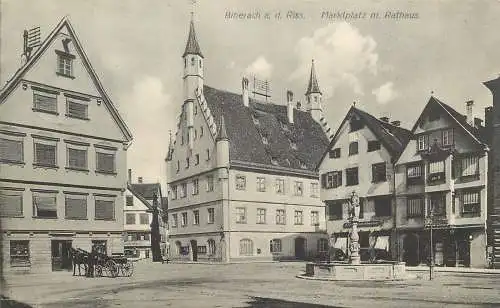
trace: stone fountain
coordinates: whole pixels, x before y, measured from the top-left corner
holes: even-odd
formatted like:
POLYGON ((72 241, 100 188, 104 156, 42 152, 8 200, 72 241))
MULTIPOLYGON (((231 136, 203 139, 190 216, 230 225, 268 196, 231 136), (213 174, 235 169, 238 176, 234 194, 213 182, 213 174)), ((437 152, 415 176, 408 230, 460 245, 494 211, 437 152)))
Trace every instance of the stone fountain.
POLYGON ((398 262, 386 261, 375 263, 361 263, 359 252, 360 250, 359 241, 358 226, 360 209, 359 198, 357 194, 353 192, 349 200, 349 222, 351 225, 351 230, 349 234, 350 243, 349 248, 350 253, 348 262, 312 262, 306 264, 306 271, 305 275, 299 275, 300 278, 316 279, 321 280, 378 280, 382 281, 389 280, 402 280, 406 278, 405 262, 398 262))

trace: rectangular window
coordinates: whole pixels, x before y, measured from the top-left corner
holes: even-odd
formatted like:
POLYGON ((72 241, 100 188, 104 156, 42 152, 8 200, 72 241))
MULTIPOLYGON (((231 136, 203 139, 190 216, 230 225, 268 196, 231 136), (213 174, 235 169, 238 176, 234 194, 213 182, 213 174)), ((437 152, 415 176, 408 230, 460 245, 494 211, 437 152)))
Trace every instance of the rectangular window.
POLYGON ((139 216, 140 224, 143 225, 148 225, 149 223, 149 215, 146 213, 140 213, 139 216))
POLYGON ((373 199, 375 211, 375 216, 380 217, 388 217, 392 215, 392 201, 391 197, 378 197, 373 199))
POLYGON ((236 175, 236 190, 246 190, 246 177, 242 175, 236 175))
POLYGON ((65 219, 87 219, 87 195, 70 194, 65 196, 65 219))
POLYGON ((356 140, 355 142, 351 142, 349 145, 349 156, 358 154, 358 143, 356 140))
POLYGON ((343 203, 340 201, 333 201, 327 200, 326 202, 328 213, 328 217, 330 221, 335 220, 342 220, 343 218, 343 203))
POLYGON ((210 150, 208 149, 206 149, 206 158, 207 156, 206 160, 209 161, 211 157, 210 154, 210 150))
POLYGON ((72 67, 74 56, 72 55, 61 52, 58 52, 58 68, 57 70, 58 74, 69 77, 73 77, 73 65, 72 67))
POLYGON ((185 198, 187 195, 187 183, 182 183, 181 185, 180 183, 180 188, 179 197, 181 198, 185 198))
POLYGON ((274 239, 270 241, 270 252, 273 253, 280 253, 282 250, 282 243, 281 239, 274 239))
POLYGON ((427 135, 419 135, 417 139, 417 151, 421 151, 426 150, 429 148, 429 136, 427 135))
POLYGON ((346 186, 352 186, 357 185, 359 184, 358 173, 358 167, 353 167, 355 168, 350 168, 346 169, 346 186))
POLYGON ((57 114, 57 95, 54 94, 44 93, 43 94, 34 92, 36 93, 33 93, 33 110, 37 111, 46 112, 50 113, 57 114))
POLYGON ((461 157, 454 160, 455 167, 456 173, 455 171, 455 176, 462 177, 469 177, 478 176, 479 174, 479 157, 477 156, 469 156, 465 157, 461 157))
POLYGON ((265 178, 261 177, 257 177, 256 182, 256 187, 258 192, 265 192, 266 190, 266 185, 265 178))
POLYGON ((373 141, 368 141, 368 147, 367 151, 370 152, 371 152, 375 151, 380 150, 381 146, 380 141, 376 140, 371 140, 373 141))
POLYGON ((213 175, 208 175, 207 178, 207 191, 209 192, 214 191, 214 179, 213 175))
POLYGON ((194 179, 192 183, 192 193, 193 195, 197 195, 199 192, 199 181, 198 179, 194 179))
POLYGON ((34 145, 35 149, 35 153, 34 162, 36 165, 54 167, 56 166, 57 148, 56 144, 48 144, 35 142, 34 145))
POLYGON ((66 116, 79 119, 88 119, 88 104, 84 102, 80 102, 73 99, 68 98, 66 101, 66 116))
POLYGON ((115 218, 115 204, 114 200, 96 199, 95 202, 95 219, 98 220, 114 220, 115 218))
POLYGON ((450 146, 454 143, 453 134, 453 129, 442 130, 442 145, 445 146, 450 146))
POLYGON ((144 236, 144 240, 149 241, 150 239, 150 234, 148 233, 146 233, 142 236, 144 236))
POLYGON ((294 184, 294 195, 297 196, 303 196, 304 189, 303 184, 303 182, 297 181, 295 181, 294 184))
POLYGON ((444 193, 434 193, 429 196, 429 200, 430 212, 432 211, 433 215, 435 216, 442 217, 446 217, 446 194, 444 193))
POLYGON ((67 168, 71 169, 84 170, 88 170, 87 159, 87 150, 81 149, 72 148, 68 147, 67 150, 67 168))
POLYGON ((286 220, 285 211, 284 209, 279 209, 277 210, 276 211, 276 224, 280 225, 284 225, 286 224, 286 220))
POLYGON ((199 210, 194 210, 193 213, 193 225, 199 225, 199 218, 200 218, 199 214, 199 210))
POLYGON ((376 183, 379 182, 385 182, 386 180, 386 164, 385 162, 383 163, 372 164, 372 182, 376 183))
POLYGON ((418 197, 408 197, 407 200, 407 217, 410 218, 419 218, 423 217, 424 211, 424 198, 420 196, 416 196, 418 197))
POLYGON ((422 184, 424 176, 423 171, 423 167, 422 163, 417 165, 408 165, 407 168, 407 176, 406 174, 407 184, 409 185, 422 184))
POLYGON ((172 185, 171 188, 172 197, 171 198, 172 200, 176 200, 177 198, 177 185, 172 185))
POLYGON ((294 215, 294 224, 297 225, 302 225, 303 223, 303 211, 297 210, 295 210, 294 215))
POLYGON ((428 174, 429 172, 428 180, 430 183, 438 181, 441 181, 445 179, 445 161, 434 161, 428 163, 428 174))
POLYGON ((237 207, 236 210, 236 223, 246 223, 246 208, 241 207, 237 207))
POLYGON ((127 225, 136 224, 136 214, 134 213, 126 213, 126 223, 127 225))
POLYGON ((188 156, 186 159, 186 168, 185 166, 186 169, 189 168, 190 164, 190 160, 188 156))
POLYGON ((14 190, 0 190, 0 217, 23 217, 23 192, 14 190))
POLYGON ((200 154, 196 154, 195 157, 195 165, 199 165, 199 160, 200 162, 199 155, 200 154))
POLYGON ((57 204, 56 199, 57 192, 33 192, 33 213, 34 217, 43 218, 57 218, 57 204))
POLYGON ((311 211, 311 225, 314 226, 319 226, 319 212, 317 211, 311 211))
POLYGON ((172 226, 173 228, 177 228, 178 224, 178 214, 172 214, 172 226))
POLYGON ((23 163, 24 159, 23 154, 24 154, 23 147, 23 140, 15 140, 0 138, 0 162, 23 163))
POLYGON ((30 266, 30 249, 28 240, 10 240, 10 265, 13 267, 19 267, 30 266))
POLYGON ((181 212, 181 226, 184 227, 187 225, 187 212, 183 212, 182 214, 181 212))
POLYGON ((134 201, 133 196, 129 195, 127 196, 126 197, 126 206, 133 206, 134 204, 133 199, 134 201))
POLYGON ((319 187, 318 183, 315 182, 310 184, 311 190, 310 196, 314 198, 320 197, 319 196, 319 187))
POLYGON ((116 169, 115 168, 115 154, 110 153, 96 152, 96 172, 106 173, 110 174, 114 174, 116 169))
POLYGON ((260 208, 258 208, 257 211, 257 218, 256 223, 259 224, 265 224, 266 222, 266 209, 260 208))
POLYGON ((480 214, 481 207, 480 202, 480 192, 478 191, 466 191, 461 194, 462 212, 462 214, 466 215, 475 216, 479 216, 480 214))
POLYGON ((180 163, 181 162, 177 161, 176 169, 176 173, 179 173, 180 169, 180 163))
POLYGON ((276 181, 276 193, 279 194, 285 194, 285 180, 282 178, 277 178, 276 181))
POLYGON ((323 188, 329 189, 332 188, 336 188, 342 186, 342 171, 333 171, 322 175, 322 184, 323 188))
POLYGON ((215 220, 215 213, 214 208, 209 208, 207 209, 208 213, 208 222, 209 224, 213 224, 215 220))
POLYGON ((336 148, 334 149, 329 151, 329 158, 340 158, 341 156, 341 150, 340 148, 336 148))

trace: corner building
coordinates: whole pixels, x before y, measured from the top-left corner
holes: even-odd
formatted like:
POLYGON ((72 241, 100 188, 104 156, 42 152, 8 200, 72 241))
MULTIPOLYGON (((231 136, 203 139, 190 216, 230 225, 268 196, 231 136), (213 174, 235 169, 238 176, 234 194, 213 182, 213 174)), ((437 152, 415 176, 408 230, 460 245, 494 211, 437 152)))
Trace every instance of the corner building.
POLYGON ((184 100, 175 135, 171 137, 167 158, 169 239, 170 257, 174 260, 209 261, 222 262, 245 260, 305 259, 316 256, 318 251, 327 251, 328 244, 324 230, 324 208, 319 198, 318 176, 315 167, 329 142, 329 128, 322 115, 321 95, 313 65, 306 95, 306 102, 303 107, 293 102, 293 93, 288 92, 286 103, 281 105, 258 101, 249 97, 248 80, 244 78, 242 82, 242 92, 238 94, 206 86, 204 75, 204 58, 195 35, 194 25, 191 20, 188 39, 183 57, 184 75, 184 100))
POLYGON ((2 267, 4 273, 19 272, 48 272, 72 268, 69 247, 78 247, 89 251, 94 244, 104 254, 123 253, 123 215, 124 193, 127 181, 126 155, 132 136, 101 84, 69 20, 65 17, 31 55, 25 55, 24 63, 0 91, 0 196, 2 267))

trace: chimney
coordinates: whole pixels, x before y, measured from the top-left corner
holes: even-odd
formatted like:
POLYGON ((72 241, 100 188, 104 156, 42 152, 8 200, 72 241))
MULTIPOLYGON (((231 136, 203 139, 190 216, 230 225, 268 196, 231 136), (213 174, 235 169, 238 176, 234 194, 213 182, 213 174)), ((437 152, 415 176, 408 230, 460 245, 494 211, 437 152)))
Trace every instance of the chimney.
POLYGON ((380 116, 380 120, 384 122, 387 122, 388 124, 389 120, 389 117, 385 116, 381 117, 380 116))
POLYGON ((294 122, 294 115, 293 96, 293 92, 289 90, 287 92, 287 112, 288 122, 291 124, 295 123, 294 122))
POLYGON ((138 177, 138 183, 143 183, 143 177, 138 177))
POLYGON ((399 120, 395 120, 390 123, 394 126, 398 126, 399 127, 401 123, 399 120))
POLYGON ((245 77, 243 77, 242 80, 242 95, 243 105, 246 107, 250 106, 249 105, 249 99, 248 88, 249 82, 247 78, 245 77))
POLYGON ((132 169, 128 169, 128 183, 131 184, 132 182, 132 169))
POLYGON ((472 111, 474 103, 472 100, 466 102, 466 120, 469 125, 473 126, 474 124, 474 120, 472 115, 472 111))

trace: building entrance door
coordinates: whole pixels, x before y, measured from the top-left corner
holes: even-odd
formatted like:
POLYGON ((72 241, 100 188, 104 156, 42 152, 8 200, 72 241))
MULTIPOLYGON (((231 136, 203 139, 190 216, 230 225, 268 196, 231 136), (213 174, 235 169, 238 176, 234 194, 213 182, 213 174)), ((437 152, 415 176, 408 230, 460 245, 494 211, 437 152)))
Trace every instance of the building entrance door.
POLYGON ((403 261, 407 263, 405 264, 409 266, 414 266, 418 265, 420 261, 419 259, 419 255, 418 251, 419 249, 419 245, 417 236, 414 234, 407 234, 403 241, 403 261))
POLYGON ((70 249, 72 246, 72 240, 51 240, 51 251, 52 267, 52 271, 71 270, 72 268, 72 264, 71 253, 70 249))
POLYGON ((197 242, 196 240, 192 240, 190 241, 191 245, 192 257, 192 261, 197 261, 197 252, 198 254, 197 247, 197 242))
POLYGON ((306 239, 302 237, 297 237, 295 240, 295 258, 299 260, 304 260, 306 256, 306 250, 305 252, 306 246, 306 239))

